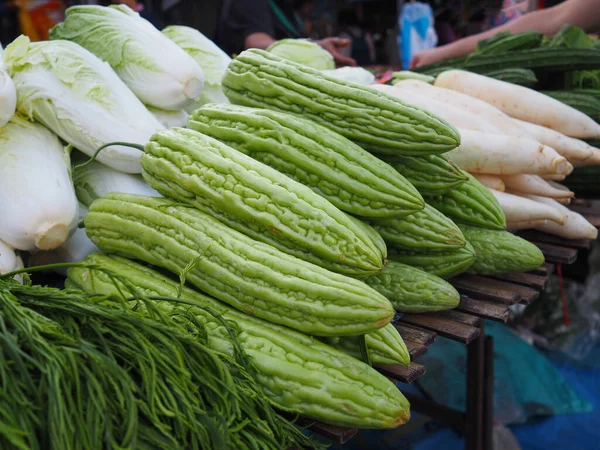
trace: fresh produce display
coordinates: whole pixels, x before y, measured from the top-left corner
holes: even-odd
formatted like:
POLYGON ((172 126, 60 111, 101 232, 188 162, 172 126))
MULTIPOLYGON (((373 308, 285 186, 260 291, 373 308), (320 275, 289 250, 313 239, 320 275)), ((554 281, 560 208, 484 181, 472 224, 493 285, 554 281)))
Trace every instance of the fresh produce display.
POLYGON ((50 39, 71 41, 85 48, 110 65, 129 88, 145 105, 167 110, 180 110, 200 99, 204 84, 204 75, 201 66, 177 44, 163 34, 136 12, 125 5, 112 5, 108 7, 87 5, 70 7, 67 11, 65 21, 50 30, 50 39))
MULTIPOLYGON (((243 449, 318 448, 322 447, 305 436, 292 424, 277 414, 269 400, 250 374, 255 370, 240 351, 232 358, 208 348, 205 331, 190 313, 181 310, 168 314, 153 308, 153 317, 148 317, 100 295, 91 298, 83 292, 19 284, 12 280, 0 279, 0 303, 2 310, 2 338, 7 344, 1 361, 3 394, 2 413, 4 424, 0 431, 3 450, 48 448, 99 450, 107 448, 173 450, 232 448, 243 449)), ((405 401, 393 386, 384 377, 379 386, 393 390, 385 400, 389 413, 406 416, 405 401)), ((152 307, 150 300, 138 299, 139 303, 152 307)))
POLYGON ((224 94, 222 90, 221 83, 222 78, 231 60, 231 58, 226 54, 214 43, 196 29, 184 26, 168 26, 161 32, 191 56, 202 69, 205 78, 204 85, 199 99, 186 107, 186 111, 190 113, 200 106, 207 103, 228 103, 228 99, 224 94))
POLYGON ((491 274, 509 272, 529 271, 539 267, 544 261, 544 257, 541 251, 533 244, 506 231, 492 230, 464 225, 460 225, 462 232, 475 250, 476 257, 474 262, 468 270, 478 274, 491 274))
POLYGON ((69 157, 56 135, 42 126, 15 115, 7 124, 0 128, 0 213, 0 240, 19 250, 52 250, 63 244, 77 225, 78 211, 77 201, 70 177, 69 157))
POLYGON ((0 44, 0 127, 5 125, 15 113, 17 100, 16 91, 13 81, 8 74, 4 63, 2 46, 0 44))
POLYGON ((365 86, 329 77, 316 70, 281 58, 261 50, 251 49, 243 52, 231 62, 223 79, 224 91, 232 103, 298 114, 330 128, 369 150, 378 153, 388 154, 423 155, 444 153, 457 146, 461 139, 453 127, 433 114, 397 101, 392 97, 365 86))
POLYGON ((421 211, 402 218, 368 221, 371 225, 383 238, 390 245, 407 250, 422 249, 427 251, 444 250, 455 248, 461 248, 466 245, 466 241, 459 228, 448 218, 431 206, 428 205, 421 211))
MULTIPOLYGON (((168 314, 183 310, 193 315, 208 331, 208 347, 234 356, 235 347, 225 321, 237 324, 236 338, 242 349, 249 354, 258 373, 258 380, 271 400, 284 409, 297 411, 306 416, 350 426, 361 426, 368 422, 369 427, 388 427, 391 421, 405 421, 408 416, 408 405, 400 392, 384 377, 358 360, 347 356, 310 337, 297 332, 242 313, 189 288, 182 288, 180 297, 185 303, 161 302, 156 306, 168 314), (317 388, 310 382, 297 382, 302 379, 315 379, 308 365, 319 365, 323 383, 317 388), (347 403, 337 401, 339 393, 347 390, 349 396, 346 400, 352 402, 351 412, 346 411, 347 403), (268 353, 260 350, 266 345, 271 346, 268 353), (372 395, 361 394, 368 389, 372 391, 372 395), (294 396, 285 395, 293 390, 294 396)), ((71 268, 68 272, 68 286, 82 289, 88 293, 115 296, 124 300, 132 298, 131 293, 122 298, 123 294, 128 292, 128 283, 147 297, 178 297, 180 284, 138 263, 120 257, 92 254, 85 260, 97 269, 71 268), (111 279, 110 273, 119 275, 120 283, 114 283, 111 279)), ((387 363, 390 353, 396 362, 400 356, 404 364, 408 362, 408 352, 394 327, 385 327, 386 333, 378 332, 367 335, 367 346, 374 362, 387 363)), ((357 345, 349 338, 337 338, 346 343, 337 343, 340 349, 347 347, 356 352, 357 345)))
POLYGON ((275 42, 265 50, 279 57, 319 70, 334 70, 336 66, 332 55, 316 43, 306 39, 282 39, 275 42))
POLYGON ((79 6, 68 9, 66 21, 53 28, 50 41, 31 42, 22 36, 8 46, 0 70, 0 122, 0 311, 6 326, 0 329, 0 339, 14 344, 2 367, 13 382, 7 392, 7 427, 0 428, 0 439, 8 449, 45 448, 50 441, 66 448, 224 449, 319 448, 272 408, 331 424, 361 428, 391 428, 405 423, 410 415, 408 400, 381 373, 387 364, 408 366, 415 355, 412 339, 405 344, 394 317, 454 309, 461 302, 453 277, 465 272, 489 275, 534 270, 545 261, 539 248, 512 232, 533 229, 568 239, 597 239, 597 228, 570 208, 574 186, 594 193, 600 159, 600 116, 591 112, 600 95, 600 50, 581 29, 567 28, 551 39, 538 33, 502 34, 480 43, 475 54, 416 71, 394 72, 388 86, 364 68, 334 68, 330 55, 311 42, 283 40, 267 51, 251 49, 231 58, 198 31, 180 25, 160 31, 125 6, 79 6), (39 287, 38 270, 60 289, 39 287))
MULTIPOLYGON (((126 86, 112 69, 91 53, 74 43, 65 41, 30 42, 27 37, 21 36, 5 49, 5 62, 16 87, 18 99, 17 109, 25 117, 37 120, 74 147, 90 156, 103 144, 118 141, 123 141, 144 144, 154 132, 163 127, 126 86)), ((141 154, 139 150, 121 146, 110 146, 98 156, 98 161, 117 170, 130 173, 141 173, 141 168, 139 161, 141 154)))
POLYGON ((424 202, 420 194, 402 175, 387 164, 336 133, 303 118, 283 113, 234 105, 208 105, 194 112, 187 123, 190 128, 219 140, 231 147, 275 169, 312 189, 343 211, 363 217, 398 217, 422 210, 424 202))
POLYGON ((449 283, 438 277, 418 268, 396 262, 390 261, 380 272, 365 279, 367 284, 390 299, 395 309, 401 312, 431 312, 455 308, 459 303, 460 295, 449 283))

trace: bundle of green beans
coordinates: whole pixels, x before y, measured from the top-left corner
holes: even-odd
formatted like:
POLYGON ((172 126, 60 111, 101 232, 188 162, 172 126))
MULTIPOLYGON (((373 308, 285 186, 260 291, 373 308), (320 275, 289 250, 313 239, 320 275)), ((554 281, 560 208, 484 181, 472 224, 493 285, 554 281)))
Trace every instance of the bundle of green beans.
POLYGON ((166 315, 147 301, 144 314, 125 308, 104 296, 87 296, 80 291, 20 284, 6 277, 0 277, 0 438, 3 450, 50 449, 62 450, 129 449, 250 449, 315 448, 319 446, 275 411, 253 379, 252 368, 239 348, 233 358, 213 351, 206 346, 206 333, 200 324, 181 307, 173 315, 166 315))

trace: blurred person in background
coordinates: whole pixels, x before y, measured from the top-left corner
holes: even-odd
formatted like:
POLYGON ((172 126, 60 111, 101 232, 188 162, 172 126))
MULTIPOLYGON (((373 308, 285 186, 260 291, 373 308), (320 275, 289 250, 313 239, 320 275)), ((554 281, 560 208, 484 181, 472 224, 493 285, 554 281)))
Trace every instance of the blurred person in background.
MULTIPOLYGON (((265 49, 278 40, 289 38, 296 39, 308 38, 308 34, 304 23, 300 16, 299 11, 306 15, 312 7, 313 2, 305 0, 223 0, 216 36, 216 43, 227 53, 231 55, 238 54, 246 49, 252 48, 265 49)), ((356 65, 356 61, 340 53, 340 49, 349 46, 349 40, 336 37, 328 37, 315 42, 330 52, 338 65, 356 65)))
POLYGON ((475 51, 477 44, 480 40, 489 38, 500 32, 507 31, 513 34, 531 30, 539 31, 547 35, 552 35, 556 33, 566 24, 577 26, 589 33, 600 30, 600 0, 567 0, 549 8, 529 12, 509 22, 481 33, 473 35, 439 47, 421 52, 415 55, 411 63, 411 67, 419 67, 452 58, 463 57, 475 51))
POLYGON ((354 11, 350 10, 341 13, 339 17, 339 22, 341 30, 340 37, 346 38, 350 40, 350 44, 348 48, 348 56, 355 60, 359 66, 367 66, 375 64, 376 60, 376 55, 374 38, 366 24, 358 19, 358 15, 354 11))

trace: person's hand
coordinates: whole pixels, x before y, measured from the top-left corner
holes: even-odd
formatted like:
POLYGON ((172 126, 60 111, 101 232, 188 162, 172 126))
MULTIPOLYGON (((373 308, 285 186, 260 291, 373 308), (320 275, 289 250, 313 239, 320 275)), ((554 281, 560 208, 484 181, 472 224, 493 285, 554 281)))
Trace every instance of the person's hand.
POLYGON ((427 65, 443 60, 444 58, 439 48, 432 48, 434 49, 425 50, 414 55, 414 56, 410 64, 411 69, 427 65))
POLYGON ((350 41, 346 39, 334 37, 330 37, 315 42, 318 44, 332 55, 337 65, 344 66, 356 66, 357 64, 355 60, 351 58, 345 56, 340 53, 338 49, 344 48, 350 45, 350 41))

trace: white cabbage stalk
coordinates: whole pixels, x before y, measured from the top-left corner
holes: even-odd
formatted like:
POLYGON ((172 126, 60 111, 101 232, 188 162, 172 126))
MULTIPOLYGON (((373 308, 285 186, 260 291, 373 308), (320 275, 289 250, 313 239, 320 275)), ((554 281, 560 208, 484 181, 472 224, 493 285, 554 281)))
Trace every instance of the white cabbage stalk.
POLYGON ((4 63, 2 46, 0 44, 0 127, 6 124, 14 114, 15 112, 17 100, 16 90, 13 82, 6 70, 4 63))
POLYGON ((185 110, 175 111, 171 111, 159 109, 148 106, 148 109, 153 115, 161 124, 167 128, 180 127, 184 127, 187 125, 187 121, 189 114, 185 110))
POLYGON ((204 77, 202 69, 189 55, 136 12, 124 5, 113 5, 108 7, 94 6, 75 6, 67 9, 65 21, 52 29, 50 35, 51 39, 62 39, 76 42, 110 64, 125 83, 146 105, 168 110, 180 110, 199 99, 203 89, 204 77))
POLYGON ((330 70, 335 69, 335 62, 332 55, 327 51, 317 44, 308 40, 302 39, 284 39, 277 41, 267 48, 268 52, 285 59, 300 63, 318 70, 330 70))
POLYGON ((204 84, 204 88, 199 100, 188 106, 184 109, 190 113, 204 104, 211 103, 229 103, 228 99, 222 91, 221 81, 230 62, 231 58, 209 39, 197 30, 186 26, 169 26, 162 31, 166 36, 181 48, 199 64, 203 71, 205 77, 204 84))
POLYGON ((367 70, 360 67, 343 67, 338 69, 328 70, 323 70, 324 74, 340 80, 353 82, 364 85, 370 85, 376 83, 376 79, 374 75, 367 70))
POLYGON ((48 250, 55 249, 64 243, 77 224, 78 205, 70 176, 69 157, 59 140, 54 134, 42 126, 15 115, 4 127, 0 128, 0 239, 15 249, 28 251, 37 249, 48 250))
POLYGON ((16 269, 17 265, 17 256, 14 249, 10 246, 2 241, 0 241, 0 275, 8 273, 16 269))
MULTIPOLYGON (((77 228, 68 240, 60 247, 52 251, 43 251, 30 254, 28 266, 37 266, 64 263, 72 263, 79 262, 85 259, 89 254, 100 251, 90 239, 87 235, 84 228, 77 228)), ((79 221, 83 220, 88 211, 85 205, 79 204, 79 221)), ((57 268, 52 270, 62 275, 66 276, 67 269, 61 268, 57 268)))
MULTIPOLYGON (((23 260, 22 260, 21 256, 17 254, 13 248, 4 242, 0 241, 0 275, 24 268, 23 260)), ((13 276, 15 280, 22 284, 23 282, 23 274, 13 276)))
POLYGON ((160 194, 150 187, 150 185, 139 175, 127 174, 114 170, 95 161, 81 167, 75 166, 73 172, 73 182, 78 200, 85 206, 89 207, 93 201, 109 193, 114 192, 160 197, 160 194))
MULTIPOLYGON (((17 89, 18 97, 18 110, 21 114, 39 121, 74 147, 91 156, 101 145, 112 142, 127 142, 144 145, 154 132, 164 128, 118 77, 111 67, 77 44, 65 41, 48 41, 31 43, 27 37, 21 36, 6 48, 5 61, 17 89)), ((100 152, 98 160, 115 169, 130 173, 141 173, 140 159, 142 152, 136 149, 122 146, 112 146, 100 152)))

